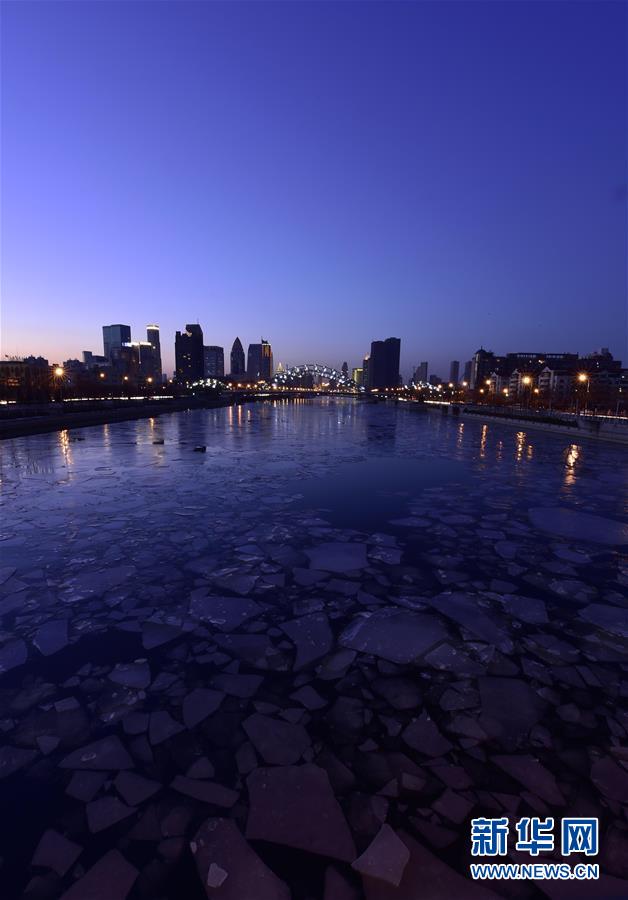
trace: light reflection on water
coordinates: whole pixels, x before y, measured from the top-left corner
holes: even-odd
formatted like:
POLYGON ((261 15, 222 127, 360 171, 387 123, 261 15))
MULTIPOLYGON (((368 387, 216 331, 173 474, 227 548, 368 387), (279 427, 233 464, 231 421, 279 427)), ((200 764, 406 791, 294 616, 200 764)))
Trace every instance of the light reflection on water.
MULTIPOLYGON (((60 489, 85 498, 89 509, 101 489, 112 500, 111 480, 135 494, 158 492, 173 505, 182 492, 198 490, 209 505, 214 497, 224 510, 240 502, 241 485, 247 484, 247 498, 263 490, 292 491, 294 479, 347 478, 341 473, 351 471, 352 496, 356 497, 362 483, 368 496, 380 484, 409 482, 413 493, 436 484, 459 482, 461 487, 472 477, 481 484, 501 479, 546 492, 553 503, 563 490, 573 493, 583 475, 588 484, 603 471, 612 482, 625 467, 624 448, 600 444, 577 445, 556 434, 535 433, 533 443, 526 432, 495 423, 460 420, 434 412, 420 412, 406 407, 329 398, 316 401, 275 400, 251 405, 167 414, 152 418, 0 442, 0 488, 5 499, 25 491, 42 492, 61 479, 60 489), (401 459, 421 462, 414 476, 400 464, 401 459), (455 474, 443 475, 446 461, 460 465, 455 474), (380 458, 376 470, 360 463, 380 458), (197 444, 207 446, 205 455, 192 452, 197 444)), ((355 527, 359 528, 365 505, 349 498, 343 520, 347 522, 355 505, 355 527)), ((620 511, 626 502, 626 491, 615 491, 620 511)))

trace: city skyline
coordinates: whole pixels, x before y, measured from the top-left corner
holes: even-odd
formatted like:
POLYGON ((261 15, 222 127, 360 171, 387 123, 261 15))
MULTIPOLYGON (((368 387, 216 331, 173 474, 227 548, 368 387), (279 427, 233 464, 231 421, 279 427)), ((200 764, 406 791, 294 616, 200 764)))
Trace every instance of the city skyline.
POLYGON ((402 334, 401 370, 409 374, 423 358, 444 378, 453 359, 463 362, 480 346, 586 353, 602 345, 626 359, 626 233, 624 31, 626 11, 622 4, 461 4, 444 10, 436 4, 362 5, 359 29, 352 10, 340 4, 281 6, 270 16, 267 5, 151 5, 148 20, 145 4, 86 4, 71 6, 5 4, 3 11, 2 355, 40 353, 57 362, 96 346, 95 321, 130 321, 136 331, 152 320, 161 325, 164 370, 174 370, 173 339, 182 322, 202 322, 208 344, 229 348, 236 334, 248 343, 270 334, 276 361, 359 365, 374 335, 402 334), (134 52, 143 46, 142 67, 134 52))
MULTIPOLYGON (((407 359, 407 376, 402 363, 398 366, 407 383, 411 381, 415 373, 421 371, 421 380, 426 381, 428 376, 432 377, 437 376, 441 382, 470 380, 465 372, 471 365, 471 361, 478 351, 486 351, 493 356, 494 350, 484 340, 473 351, 465 352, 462 361, 451 358, 447 362, 444 358, 436 362, 429 360, 425 362, 407 359), (458 374, 454 377, 454 365, 458 374)), ((132 338, 134 326, 127 323, 101 326, 103 334, 92 347, 79 351, 75 348, 64 358, 49 358, 39 348, 35 348, 26 353, 6 354, 0 359, 26 359, 30 357, 44 357, 53 367, 73 361, 84 363, 86 357, 100 358, 100 344, 103 340, 105 329, 117 328, 128 329, 128 339, 132 338)), ((176 378, 177 373, 175 348, 177 336, 181 334, 181 329, 177 329, 172 340, 163 340, 164 334, 159 323, 147 325, 139 330, 154 329, 162 337, 160 365, 162 359, 166 361, 163 365, 164 378, 176 378), (167 365, 167 359, 172 359, 172 366, 167 365)), ((229 355, 234 344, 241 341, 240 335, 236 334, 235 338, 222 344, 208 344, 207 336, 202 329, 202 323, 196 322, 184 327, 201 328, 201 346, 206 350, 224 350, 224 375, 230 374, 229 355)), ((607 340, 603 346, 586 348, 582 351, 557 350, 551 352, 585 358, 610 349, 612 342, 607 340)), ((313 358, 299 360, 291 359, 290 354, 281 359, 273 351, 277 364, 290 368, 308 363, 321 362, 313 358)), ((537 354, 546 355, 549 349, 545 346, 507 352, 531 356, 537 354)), ((357 361, 358 365, 350 364, 348 369, 361 367, 370 352, 368 346, 357 361)), ((341 363, 337 361, 326 361, 321 364, 341 370, 341 363)), ((255 346, 260 346, 258 342, 245 340, 244 345, 249 349, 255 346)), ((248 367, 245 362, 243 375, 247 373, 248 367)), ((496 356, 504 349, 499 347, 496 356)), ((266 343, 265 339, 261 338, 262 345, 266 343)), ((372 349, 372 340, 367 343, 372 349)), ((618 359, 611 349, 611 355, 618 359)), ((105 356, 109 355, 104 347, 105 356)))

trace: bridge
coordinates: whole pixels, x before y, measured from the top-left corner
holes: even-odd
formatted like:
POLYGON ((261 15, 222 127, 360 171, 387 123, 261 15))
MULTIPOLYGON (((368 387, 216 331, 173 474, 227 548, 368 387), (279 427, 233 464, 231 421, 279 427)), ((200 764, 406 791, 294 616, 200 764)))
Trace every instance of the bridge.
POLYGON ((308 363, 291 367, 282 372, 275 373, 271 382, 279 387, 332 387, 354 393, 363 390, 355 381, 335 368, 319 363, 308 363))

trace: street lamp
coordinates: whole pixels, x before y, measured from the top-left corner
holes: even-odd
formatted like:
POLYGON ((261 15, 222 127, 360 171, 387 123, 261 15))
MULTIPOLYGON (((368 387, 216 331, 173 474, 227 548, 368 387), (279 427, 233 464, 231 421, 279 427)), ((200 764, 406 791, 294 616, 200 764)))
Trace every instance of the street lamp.
POLYGON ((58 390, 58 398, 61 402, 63 398, 62 389, 63 391, 63 378, 65 373, 63 366, 56 366, 53 370, 54 382, 55 380, 58 390))
MULTIPOLYGON (((586 391, 585 410, 585 414, 588 409, 588 405, 590 382, 589 375, 585 372, 580 372, 577 377, 579 384, 586 384, 586 391)), ((578 403, 577 414, 579 414, 579 396, 578 399, 578 403)))
POLYGON ((530 391, 527 398, 528 406, 530 406, 531 398, 532 391, 531 390, 532 379, 529 375, 525 375, 521 378, 523 386, 530 387, 530 391))

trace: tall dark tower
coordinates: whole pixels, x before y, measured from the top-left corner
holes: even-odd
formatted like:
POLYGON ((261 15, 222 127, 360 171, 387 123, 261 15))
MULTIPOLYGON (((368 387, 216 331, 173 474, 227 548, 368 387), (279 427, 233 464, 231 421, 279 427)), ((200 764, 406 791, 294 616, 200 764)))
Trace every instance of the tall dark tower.
POLYGON ((152 371, 149 373, 160 382, 162 378, 162 366, 160 344, 160 333, 158 325, 147 325, 147 342, 151 345, 152 351, 150 354, 151 365, 152 371))
POLYGON ((250 344, 248 348, 247 373, 247 377, 249 381, 256 381, 261 380, 268 381, 272 378, 273 372, 273 357, 271 345, 268 341, 262 339, 260 344, 250 344))
POLYGON ((245 356, 242 343, 237 336, 232 346, 230 357, 230 375, 239 378, 244 377, 246 369, 245 364, 245 356))
POLYGON ((177 380, 181 382, 189 382, 201 380, 204 376, 204 355, 203 334, 200 324, 187 324, 184 332, 176 331, 175 344, 175 353, 176 375, 177 380))
POLYGON ((371 345, 369 368, 369 387, 378 389, 389 388, 397 388, 399 384, 400 339, 392 337, 382 341, 374 341, 371 345))

